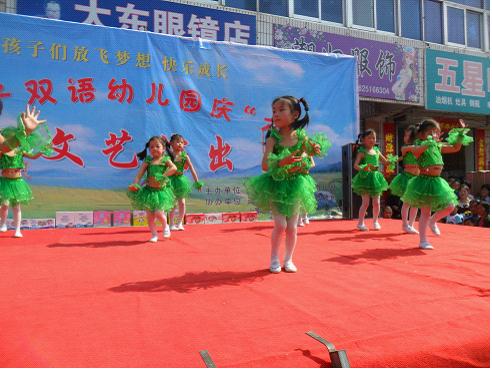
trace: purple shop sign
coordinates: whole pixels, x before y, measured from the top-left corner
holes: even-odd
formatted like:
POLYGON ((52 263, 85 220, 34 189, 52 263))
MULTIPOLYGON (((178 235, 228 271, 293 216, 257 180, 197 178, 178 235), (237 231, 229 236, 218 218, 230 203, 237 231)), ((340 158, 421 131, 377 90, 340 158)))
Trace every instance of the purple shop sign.
POLYGON ((273 24, 273 46, 281 48, 302 50, 325 53, 337 53, 356 56, 358 63, 358 72, 359 92, 360 96, 412 102, 422 104, 422 94, 419 83, 420 75, 420 52, 417 48, 382 42, 362 39, 283 25, 273 24))

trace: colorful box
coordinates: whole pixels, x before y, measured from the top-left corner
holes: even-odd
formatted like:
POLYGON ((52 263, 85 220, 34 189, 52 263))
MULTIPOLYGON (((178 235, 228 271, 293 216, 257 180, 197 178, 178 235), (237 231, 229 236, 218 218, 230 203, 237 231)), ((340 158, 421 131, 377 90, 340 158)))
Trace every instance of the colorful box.
POLYGON ((258 213, 255 211, 251 211, 253 212, 241 212, 240 214, 240 218, 241 222, 253 222, 257 221, 258 217, 258 213))
POLYGON ((133 226, 148 226, 146 211, 140 210, 133 210, 132 214, 133 218, 133 223, 132 221, 133 226))
POLYGON ((111 227, 112 225, 112 217, 113 213, 112 211, 104 210, 97 210, 93 212, 93 221, 94 227, 111 227))
POLYGON ((42 219, 31 219, 31 229, 50 229, 55 227, 55 219, 51 218, 44 218, 42 219))
POLYGON ((56 228, 74 228, 75 226, 75 212, 59 211, 57 211, 56 214, 55 218, 56 228))
POLYGON ((113 212, 113 226, 116 227, 127 227, 131 226, 131 224, 132 214, 130 210, 116 210, 114 211, 113 212))
POLYGON ((187 225, 198 224, 205 224, 205 214, 203 213, 192 213, 190 214, 186 214, 185 216, 185 220, 187 225))
POLYGON ((206 213, 205 216, 205 224, 218 224, 222 223, 222 213, 206 213))
POLYGON ((229 212, 225 213, 222 213, 222 219, 223 223, 239 223, 241 220, 241 213, 239 212, 229 212))
POLYGON ((86 228, 93 227, 93 211, 80 211, 78 212, 74 212, 74 223, 76 228, 86 228))

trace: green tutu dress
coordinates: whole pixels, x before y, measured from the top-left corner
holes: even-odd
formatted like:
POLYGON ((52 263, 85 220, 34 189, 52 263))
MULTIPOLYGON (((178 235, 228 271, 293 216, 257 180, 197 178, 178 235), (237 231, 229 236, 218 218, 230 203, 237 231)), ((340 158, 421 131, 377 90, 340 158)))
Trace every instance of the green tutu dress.
MULTIPOLYGON (((382 173, 378 169, 369 171, 361 170, 352 178, 352 188, 354 193, 361 195, 379 196, 388 189, 388 184, 382 173)), ((373 149, 377 154, 369 154, 365 147, 362 146, 358 148, 358 152, 363 153, 364 155, 359 165, 362 169, 369 165, 379 168, 379 148, 375 145, 373 149)))
POLYGON ((172 176, 170 178, 171 183, 171 187, 176 198, 177 199, 184 198, 188 197, 192 190, 192 184, 190 179, 184 175, 186 160, 187 155, 185 151, 182 151, 178 158, 175 159, 174 164, 176 165, 177 169, 176 173, 172 176))
MULTIPOLYGON (((431 176, 422 174, 422 168, 437 165, 443 165, 441 150, 442 144, 437 142, 429 136, 427 140, 421 141, 419 145, 427 145, 426 151, 422 153, 418 159, 418 163, 421 168, 421 174, 413 178, 409 181, 405 192, 401 199, 403 202, 407 203, 411 206, 421 208, 430 207, 432 211, 438 211, 446 208, 451 205, 458 205, 457 197, 454 191, 444 179, 439 176, 431 176)), ((470 137, 466 136, 467 129, 454 129, 450 131, 448 138, 448 143, 453 144, 459 141, 466 146, 474 140, 470 137)))
MULTIPOLYGON (((15 205, 21 203, 27 203, 33 199, 33 197, 31 189, 27 182, 22 178, 14 178, 0 177, 0 203, 2 204, 15 205)), ((24 169, 25 167, 22 152, 16 151, 13 157, 3 153, 0 157, 0 169, 24 169)))
POLYGON ((279 131, 272 127, 270 135, 275 141, 273 152, 269 155, 268 162, 269 172, 248 179, 245 183, 246 191, 251 202, 258 208, 263 211, 273 211, 290 218, 301 211, 312 212, 317 209, 317 202, 315 197, 315 193, 317 189, 315 180, 307 173, 311 165, 309 158, 305 158, 300 162, 285 166, 279 167, 279 162, 292 153, 296 151, 300 152, 303 151, 309 155, 314 154, 309 152, 311 146, 305 143, 315 143, 320 146, 321 152, 318 156, 325 155, 331 145, 325 136, 319 134, 309 139, 304 129, 299 129, 296 131, 298 140, 296 144, 289 147, 285 147, 280 144, 281 138, 279 131), (302 171, 291 173, 288 171, 295 166, 299 166, 302 171))
MULTIPOLYGON (((389 186, 392 194, 401 198, 405 192, 407 186, 410 179, 416 176, 405 171, 398 174, 392 181, 389 186)), ((418 165, 418 161, 412 152, 407 152, 403 158, 403 166, 410 165, 418 165)))
POLYGON ((167 168, 166 163, 170 159, 169 156, 164 156, 159 164, 152 164, 152 157, 147 155, 145 161, 148 165, 146 174, 147 178, 153 178, 161 184, 160 188, 151 187, 146 185, 136 191, 128 191, 127 194, 131 202, 132 207, 135 209, 151 211, 168 211, 174 207, 175 201, 175 197, 171 188, 169 180, 164 174, 167 168))

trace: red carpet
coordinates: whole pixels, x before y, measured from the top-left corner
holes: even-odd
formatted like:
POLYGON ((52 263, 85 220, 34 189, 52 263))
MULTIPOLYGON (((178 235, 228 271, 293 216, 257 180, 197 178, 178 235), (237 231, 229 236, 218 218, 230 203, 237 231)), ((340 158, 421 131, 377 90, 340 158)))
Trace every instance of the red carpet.
POLYGON ((150 233, 143 228, 85 229, 25 231, 23 240, 10 238, 11 232, 0 235, 0 291, 0 367, 205 367, 198 350, 208 350, 217 367, 326 367, 330 365, 327 349, 303 333, 313 330, 347 352, 351 365, 355 367, 489 367, 489 229, 442 225, 443 237, 430 237, 436 250, 424 252, 416 248, 417 237, 400 233, 400 222, 383 220, 381 232, 355 232, 355 221, 314 222, 301 230, 295 257, 299 273, 273 275, 268 272, 270 223, 189 226, 185 232, 173 232, 173 239, 152 245, 146 242, 150 233))

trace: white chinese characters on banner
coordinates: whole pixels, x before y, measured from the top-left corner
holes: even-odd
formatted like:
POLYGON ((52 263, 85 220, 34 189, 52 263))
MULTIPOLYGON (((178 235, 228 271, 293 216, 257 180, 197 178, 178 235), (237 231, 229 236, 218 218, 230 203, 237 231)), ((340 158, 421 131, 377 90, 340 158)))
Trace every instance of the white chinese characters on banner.
MULTIPOLYGON (((153 17, 153 31, 159 33, 218 41, 218 34, 221 30, 221 26, 218 20, 214 19, 210 16, 205 16, 201 18, 197 14, 192 14, 190 19, 186 25, 184 14, 176 12, 154 9, 152 13, 153 17)), ((118 19, 121 28, 140 30, 148 30, 149 21, 152 21, 150 11, 137 9, 135 4, 129 2, 124 6, 115 6, 115 13, 119 14, 118 19)), ((231 22, 224 22, 223 26, 224 36, 224 41, 247 44, 250 36, 250 26, 243 24, 238 20, 231 22)), ((99 25, 104 25, 100 18, 101 15, 108 16, 112 14, 112 10, 104 8, 98 6, 97 0, 89 0, 89 5, 79 4, 75 4, 75 10, 81 12, 88 13, 83 23, 99 25)))

